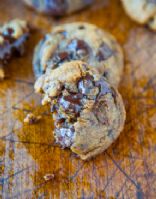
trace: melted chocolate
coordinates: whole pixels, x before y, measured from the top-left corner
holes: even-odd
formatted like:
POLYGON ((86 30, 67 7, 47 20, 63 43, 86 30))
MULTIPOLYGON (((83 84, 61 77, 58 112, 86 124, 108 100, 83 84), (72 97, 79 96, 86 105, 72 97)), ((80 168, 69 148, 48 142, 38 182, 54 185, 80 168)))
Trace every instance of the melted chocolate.
POLYGON ((75 60, 80 59, 84 59, 82 58, 88 57, 89 53, 90 53, 90 49, 88 45, 85 41, 76 39, 74 39, 67 45, 67 49, 70 53, 71 51, 71 58, 75 60))
POLYGON ((101 79, 94 84, 100 88, 100 91, 98 97, 99 98, 102 96, 108 94, 106 93, 111 93, 112 95, 112 91, 107 82, 102 79, 101 79))
POLYGON ((49 66, 53 69, 58 68, 61 63, 73 60, 81 59, 82 60, 87 58, 90 52, 90 48, 89 47, 84 41, 80 40, 74 39, 66 46, 64 50, 58 50, 53 54, 49 63, 49 66))
POLYGON ((93 78, 92 76, 88 75, 84 78, 81 78, 78 83, 78 88, 81 93, 85 95, 89 94, 90 90, 91 89, 92 89, 94 85, 93 78))
POLYGON ((82 103, 81 101, 83 97, 83 95, 78 93, 79 94, 73 94, 66 96, 61 96, 58 101, 59 105, 62 106, 62 107, 66 113, 74 113, 75 116, 78 116, 82 108, 82 103))
POLYGON ((64 148, 66 147, 70 147, 72 145, 74 137, 74 124, 77 120, 77 119, 80 115, 80 114, 83 109, 85 102, 85 100, 89 100, 88 96, 91 90, 97 87, 99 91, 99 93, 98 94, 94 94, 95 96, 94 101, 95 99, 95 104, 93 108, 93 111, 98 121, 103 124, 108 124, 107 112, 106 111, 107 107, 107 103, 102 97, 102 96, 108 94, 106 93, 110 93, 113 95, 112 91, 108 84, 105 80, 101 78, 100 80, 95 82, 93 76, 92 76, 88 74, 77 81, 77 86, 78 90, 77 93, 73 92, 73 93, 64 88, 61 91, 66 90, 68 94, 64 96, 62 93, 57 99, 55 99, 52 103, 52 110, 55 114, 55 133, 57 142, 64 148))
POLYGON ((100 47, 98 52, 96 56, 98 60, 98 61, 102 61, 106 60, 112 56, 113 54, 113 52, 106 43, 103 42, 100 47))

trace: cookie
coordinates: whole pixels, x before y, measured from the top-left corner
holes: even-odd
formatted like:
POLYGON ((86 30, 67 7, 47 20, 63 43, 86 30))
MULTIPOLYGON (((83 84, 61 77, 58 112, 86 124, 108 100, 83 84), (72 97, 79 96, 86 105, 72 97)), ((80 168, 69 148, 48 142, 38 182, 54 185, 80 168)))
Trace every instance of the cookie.
POLYGON ((123 102, 121 97, 117 90, 110 85, 94 68, 89 66, 87 63, 80 61, 70 61, 62 64, 57 68, 52 71, 47 71, 46 73, 39 77, 35 84, 35 91, 43 94, 42 104, 50 103, 53 116, 55 129, 54 134, 57 143, 63 148, 69 148, 82 159, 85 160, 90 158, 104 151, 116 140, 123 128, 125 120, 125 111, 123 102))
POLYGON ((121 0, 125 9, 127 14, 134 20, 142 24, 147 24, 151 29, 156 30, 156 0, 121 0))
POLYGON ((25 48, 24 48, 26 40, 28 39, 29 34, 29 30, 28 25, 25 21, 17 19, 13 20, 12 20, 2 26, 0 26, 0 65, 4 65, 7 64, 10 59, 14 56, 19 56, 23 55, 25 48))
POLYGON ((34 8, 40 12, 41 12, 55 16, 62 16, 79 10, 84 8, 89 5, 93 3, 94 0, 60 0, 28 0, 24 0, 25 3, 30 6, 34 8))
POLYGON ((71 23, 59 26, 54 28, 50 34, 45 35, 44 39, 40 42, 36 48, 33 61, 36 76, 38 77, 48 69, 53 69, 59 67, 60 64, 73 60, 79 60, 84 61, 94 67, 98 70, 100 74, 105 76, 109 82, 115 86, 118 86, 123 70, 123 56, 122 49, 113 36, 92 24, 80 22, 74 22, 76 23, 71 23))

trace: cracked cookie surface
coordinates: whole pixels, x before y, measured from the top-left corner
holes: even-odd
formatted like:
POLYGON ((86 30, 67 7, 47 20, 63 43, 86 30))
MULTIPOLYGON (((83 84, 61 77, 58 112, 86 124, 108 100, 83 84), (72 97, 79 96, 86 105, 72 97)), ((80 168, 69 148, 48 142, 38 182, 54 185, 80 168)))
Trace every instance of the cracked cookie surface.
POLYGON ((156 0, 121 0, 125 9, 127 14, 134 20, 142 24, 147 24, 151 29, 156 30, 156 0))
POLYGON ((125 120, 125 111, 123 102, 121 97, 117 90, 112 87, 94 68, 89 66, 87 63, 80 61, 73 61, 61 64, 61 66, 40 76, 36 82, 35 87, 36 92, 43 94, 42 104, 51 103, 51 110, 53 114, 54 123, 55 127, 54 134, 57 143, 59 143, 64 148, 70 148, 75 153, 81 157, 79 158, 86 160, 102 152, 110 146, 119 135, 123 128, 125 120))
POLYGON ((47 0, 24 0, 25 3, 30 6, 34 8, 40 12, 47 13, 45 14, 50 14, 56 16, 63 16, 63 15, 71 13, 79 10, 82 9, 87 6, 93 3, 94 0, 47 0))
POLYGON ((33 62, 35 73, 37 77, 39 76, 47 70, 57 68, 61 64, 73 60, 80 60, 86 62, 97 69, 101 75, 104 75, 108 81, 112 84, 117 87, 120 81, 122 75, 123 69, 123 54, 121 48, 113 36, 97 27, 96 25, 80 22, 74 22, 76 23, 65 24, 54 28, 50 34, 45 35, 44 39, 40 42, 36 48, 34 56, 33 62))

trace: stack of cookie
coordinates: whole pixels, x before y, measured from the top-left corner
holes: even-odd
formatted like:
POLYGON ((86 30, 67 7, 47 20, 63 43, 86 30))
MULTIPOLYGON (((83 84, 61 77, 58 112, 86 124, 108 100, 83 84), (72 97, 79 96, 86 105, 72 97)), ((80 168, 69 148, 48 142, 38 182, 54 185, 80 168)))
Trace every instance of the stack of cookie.
POLYGON ((55 126, 54 135, 57 143, 64 148, 69 148, 84 160, 88 159, 102 152, 109 147, 118 136, 123 128, 125 120, 125 110, 122 98, 117 89, 123 70, 123 56, 121 48, 114 38, 109 33, 105 32, 94 25, 86 23, 70 23, 54 28, 52 32, 46 35, 36 48, 33 63, 35 72, 37 79, 35 86, 36 92, 43 94, 42 104, 50 103, 55 126))

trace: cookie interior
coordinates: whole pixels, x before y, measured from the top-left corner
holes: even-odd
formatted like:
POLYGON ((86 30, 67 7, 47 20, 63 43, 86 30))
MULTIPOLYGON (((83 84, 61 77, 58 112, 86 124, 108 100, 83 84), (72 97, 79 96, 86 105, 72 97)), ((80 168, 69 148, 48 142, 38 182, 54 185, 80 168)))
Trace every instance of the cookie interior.
MULTIPOLYGON (((78 79, 77 78, 76 86, 75 88, 63 87, 61 88, 60 93, 56 98, 52 100, 52 104, 51 109, 54 114, 53 115, 55 123, 55 130, 54 135, 55 133, 56 142, 60 144, 62 148, 71 147, 74 141, 75 129, 74 125, 77 121, 77 120, 80 116, 82 111, 86 108, 85 105, 89 103, 95 104, 93 106, 93 111, 97 118, 102 124, 107 123, 107 115, 101 115, 99 108, 99 99, 104 95, 108 93, 114 94, 112 92, 112 91, 106 81, 102 78, 98 81, 95 81, 93 76, 89 74, 85 74, 87 75, 78 79)), ((103 103, 102 106, 104 105, 103 103)))

